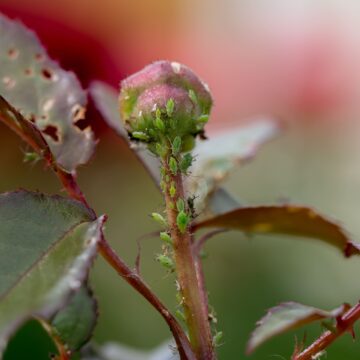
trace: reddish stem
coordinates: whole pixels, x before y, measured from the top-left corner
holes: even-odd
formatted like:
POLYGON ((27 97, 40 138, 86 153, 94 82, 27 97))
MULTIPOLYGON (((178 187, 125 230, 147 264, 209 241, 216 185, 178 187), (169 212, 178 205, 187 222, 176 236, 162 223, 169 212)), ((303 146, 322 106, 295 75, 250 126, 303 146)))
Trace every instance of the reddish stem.
POLYGON ((334 342, 338 338, 347 332, 352 332, 354 323, 360 318, 360 303, 358 303, 345 313, 341 318, 337 320, 337 328, 335 332, 330 331, 326 331, 307 348, 299 354, 293 355, 292 360, 310 360, 315 358, 315 356, 324 350, 334 342))
MULTIPOLYGON (((51 167, 63 185, 70 197, 83 203, 90 212, 94 219, 97 217, 95 211, 91 208, 77 183, 75 174, 69 173, 60 168, 54 160, 52 155, 47 145, 40 132, 31 123, 27 121, 0 96, 0 110, 5 110, 5 113, 0 112, 0 119, 23 140, 29 145, 43 158, 47 165, 51 167), (16 118, 16 121, 7 115, 6 111, 11 111, 16 118), (34 140, 32 136, 36 136, 38 141, 34 140)), ((175 339, 178 349, 181 360, 195 360, 195 356, 192 350, 188 339, 184 331, 177 321, 164 305, 140 277, 140 276, 130 269, 125 263, 114 251, 107 242, 102 233, 102 238, 99 245, 99 251, 105 259, 117 272, 125 281, 146 298, 151 305, 158 311, 167 323, 175 339)), ((66 352, 60 350, 60 360, 68 360, 68 356, 66 352)))
POLYGON ((176 194, 172 196, 170 193, 169 185, 164 193, 166 205, 167 218, 173 244, 174 257, 178 282, 180 287, 180 290, 186 323, 188 327, 190 340, 197 360, 213 360, 217 358, 213 346, 211 330, 208 318, 207 293, 204 289, 204 280, 200 262, 193 250, 192 238, 189 226, 184 232, 180 231, 177 225, 177 217, 179 213, 175 205, 179 199, 185 200, 182 175, 179 171, 175 175, 169 167, 167 156, 163 161, 163 166, 165 173, 169 178, 168 184, 176 184, 176 194))
POLYGON ((53 169, 70 197, 83 203, 86 207, 91 213, 94 219, 97 217, 95 212, 90 206, 87 201, 78 184, 77 185, 76 176, 73 174, 69 173, 58 167, 54 166, 53 165, 53 169))
POLYGON ((190 344, 186 335, 174 317, 162 303, 154 294, 142 279, 123 262, 121 258, 117 255, 103 237, 100 243, 100 252, 105 259, 118 273, 123 279, 146 298, 151 305, 158 310, 158 311, 167 323, 168 324, 177 344, 181 358, 185 360, 195 360, 195 357, 191 349, 190 344))
MULTIPOLYGON (((100 253, 103 257, 123 279, 144 297, 161 315, 167 323, 175 339, 179 352, 180 358, 183 360, 196 360, 187 337, 185 333, 177 321, 162 302, 158 298, 138 274, 128 267, 126 263, 117 255, 106 240, 102 232, 102 237, 99 246, 100 253)), ((85 197, 77 183, 75 177, 71 174, 61 171, 55 171, 67 191, 71 197, 82 202, 94 215, 96 218, 96 213, 88 204, 85 197)))

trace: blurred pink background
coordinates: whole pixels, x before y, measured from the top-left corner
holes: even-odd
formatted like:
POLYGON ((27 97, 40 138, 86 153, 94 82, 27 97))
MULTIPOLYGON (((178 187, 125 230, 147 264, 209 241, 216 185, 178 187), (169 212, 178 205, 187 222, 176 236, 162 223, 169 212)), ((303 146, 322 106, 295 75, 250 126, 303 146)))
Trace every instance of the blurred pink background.
POLYGON ((299 0, 290 1, 282 0, 269 1, 209 0, 150 0, 55 1, 33 0, 0 0, 0 10, 14 17, 18 17, 37 31, 53 55, 58 58, 64 66, 75 70, 86 84, 92 77, 102 79, 114 85, 123 77, 139 69, 149 62, 164 58, 184 62, 200 74, 210 84, 216 103, 212 125, 225 120, 240 120, 245 117, 260 113, 273 113, 285 118, 304 118, 331 121, 359 112, 357 99, 360 94, 359 64, 360 60, 360 43, 358 39, 360 28, 360 3, 356 1, 345 1, 338 0, 324 2, 299 0))
MULTIPOLYGON (((19 19, 35 30, 54 58, 59 60, 64 67, 76 71, 85 87, 92 79, 100 79, 118 87, 120 80, 155 60, 168 59, 182 62, 194 69, 210 85, 215 101, 214 112, 209 124, 214 129, 241 123, 252 117, 265 114, 275 115, 288 123, 288 131, 278 140, 266 146, 251 165, 237 170, 224 185, 246 204, 272 203, 286 199, 311 206, 341 222, 356 241, 360 241, 359 209, 360 205, 360 100, 360 0, 60 0, 0 0, 0 11, 19 19)), ((243 242, 235 232, 210 245, 210 258, 205 267, 212 302, 217 310, 227 344, 220 348, 224 359, 237 358, 239 347, 243 349, 246 338, 266 309, 282 301, 293 300, 328 309, 336 307, 344 301, 355 303, 360 298, 355 274, 360 272, 358 259, 345 260, 329 248, 310 241, 296 241, 276 237, 243 242)), ((79 180, 90 201, 99 213, 109 213, 108 234, 113 246, 132 262, 137 252, 135 238, 154 230, 147 214, 162 206, 160 196, 126 147, 95 115, 91 108, 88 115, 98 131, 101 140, 91 163, 80 171, 79 180)), ((97 340, 101 342, 112 339, 145 347, 153 346, 169 336, 168 330, 151 310, 99 260, 93 271, 93 282, 101 304, 101 315, 97 329, 97 340)), ((22 153, 16 148, 17 140, 4 126, 1 132, 2 146, 13 150, 0 152, 2 191, 22 187, 50 192, 59 191, 58 183, 39 166, 32 168, 22 162, 22 153)), ((144 273, 163 298, 173 302, 173 283, 166 278, 152 258, 160 246, 156 241, 144 244, 144 273)), ((294 337, 291 333, 288 338, 282 337, 280 349, 273 342, 251 358, 262 360, 270 354, 291 354, 294 337)), ((359 359, 350 336, 337 344, 339 357, 329 355, 328 360, 359 359)))

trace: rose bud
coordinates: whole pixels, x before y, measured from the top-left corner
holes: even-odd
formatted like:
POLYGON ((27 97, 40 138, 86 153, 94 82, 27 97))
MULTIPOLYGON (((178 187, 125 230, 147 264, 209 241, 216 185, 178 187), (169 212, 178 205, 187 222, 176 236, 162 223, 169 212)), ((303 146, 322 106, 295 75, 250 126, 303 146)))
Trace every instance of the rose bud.
POLYGON ((154 152, 155 144, 163 144, 167 141, 173 142, 176 137, 180 137, 182 145, 181 151, 190 151, 194 145, 194 138, 199 134, 203 134, 205 125, 209 116, 212 104, 212 99, 208 87, 187 67, 176 62, 164 61, 159 61, 145 67, 144 69, 122 81, 120 96, 120 113, 130 137, 150 144, 149 148, 154 152))

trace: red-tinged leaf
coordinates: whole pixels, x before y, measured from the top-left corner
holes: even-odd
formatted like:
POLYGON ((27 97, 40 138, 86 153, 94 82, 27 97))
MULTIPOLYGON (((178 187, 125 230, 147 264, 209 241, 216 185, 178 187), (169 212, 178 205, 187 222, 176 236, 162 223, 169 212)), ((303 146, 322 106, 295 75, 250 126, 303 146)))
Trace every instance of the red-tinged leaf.
POLYGON ((349 304, 344 304, 338 308, 331 311, 326 311, 294 302, 287 302, 270 309, 266 315, 257 323, 257 326, 251 336, 247 346, 247 352, 248 354, 254 351, 255 349, 266 341, 275 336, 317 321, 331 318, 335 319, 345 313, 349 308, 349 304))
MULTIPOLYGON (((64 70, 55 62, 51 60, 35 34, 19 22, 11 20, 0 13, 0 94, 12 108, 13 117, 19 121, 21 116, 25 121, 33 122, 41 132, 59 166, 71 173, 78 166, 87 162, 95 149, 96 142, 92 131, 83 119, 87 100, 85 92, 74 74, 64 70)), ((0 119, 18 133, 23 128, 17 123, 13 124, 9 123, 10 119, 4 111, 4 107, 0 106, 0 119)))
POLYGON ((342 251, 346 256, 357 255, 360 253, 360 244, 351 241, 341 226, 319 214, 311 208, 293 205, 275 205, 273 206, 243 207, 205 220, 193 225, 193 230, 204 228, 212 228, 216 227, 240 230, 248 233, 269 234, 281 234, 299 236, 317 239, 336 247, 342 251))

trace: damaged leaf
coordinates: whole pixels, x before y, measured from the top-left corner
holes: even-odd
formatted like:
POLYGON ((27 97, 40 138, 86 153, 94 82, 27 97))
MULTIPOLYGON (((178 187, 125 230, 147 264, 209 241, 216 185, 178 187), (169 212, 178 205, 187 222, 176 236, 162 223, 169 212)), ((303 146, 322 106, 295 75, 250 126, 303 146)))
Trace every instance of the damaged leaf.
POLYGON ((342 315, 349 309, 349 305, 345 304, 334 310, 330 311, 326 311, 294 302, 287 302, 268 310, 267 314, 257 323, 257 326, 251 336, 247 346, 247 352, 248 354, 252 352, 263 343, 273 337, 291 330, 294 330, 303 326, 317 321, 331 318, 334 319, 342 315))
POLYGON ((243 207, 205 220, 193 225, 193 230, 204 228, 212 228, 216 227, 239 230, 247 233, 268 234, 280 234, 314 238, 322 241, 337 248, 347 256, 356 255, 360 254, 360 244, 353 242, 339 225, 321 215, 312 209, 307 207, 292 205, 276 205, 272 206, 243 207))
MULTIPOLYGON (((61 69, 57 63, 50 59, 35 34, 19 22, 11 20, 5 16, 0 14, 0 95, 13 109, 13 118, 18 118, 22 117, 36 126, 41 132, 57 162, 62 168, 69 172, 73 171, 78 165, 85 164, 92 154, 96 144, 92 130, 88 127, 84 128, 82 122, 84 117, 86 104, 86 94, 76 77, 73 73, 61 69)), ((12 128, 14 125, 9 124, 9 116, 1 105, 0 110, 0 119, 12 128)), ((15 126, 19 125, 14 119, 15 126)), ((20 125, 19 130, 24 129, 20 125)))

